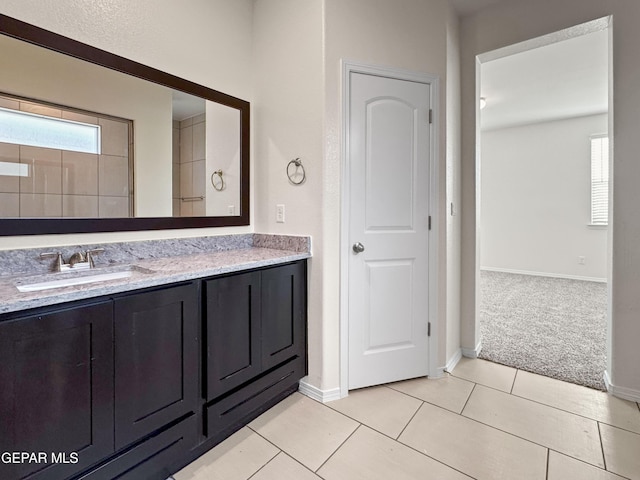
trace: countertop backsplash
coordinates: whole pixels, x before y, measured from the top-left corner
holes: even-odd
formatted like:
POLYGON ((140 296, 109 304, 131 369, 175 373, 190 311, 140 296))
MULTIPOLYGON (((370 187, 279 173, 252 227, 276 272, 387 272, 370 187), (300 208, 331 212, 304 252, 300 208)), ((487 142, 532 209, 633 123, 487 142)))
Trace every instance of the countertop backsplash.
POLYGON ((253 234, 239 234, 207 237, 100 244, 92 244, 72 246, 4 251, 0 252, 0 261, 3 265, 0 277, 0 314, 125 292, 259 268, 311 258, 311 237, 253 234), (73 253, 104 247, 104 252, 95 255, 95 270, 72 272, 54 273, 55 259, 39 259, 42 252, 61 252, 66 262, 73 253), (124 269, 132 273, 122 276, 117 275, 106 279, 62 285, 57 282, 81 278, 93 271, 99 276, 103 274, 111 275, 124 269), (18 292, 18 286, 32 285, 52 281, 56 282, 56 287, 18 292))
POLYGON ((54 272, 55 258, 40 259, 40 254, 44 252, 61 252, 65 261, 75 252, 84 252, 90 249, 104 248, 104 251, 93 256, 96 267, 100 267, 118 264, 128 264, 142 260, 155 259, 255 248, 264 248, 302 253, 311 253, 311 239, 307 236, 274 235, 269 234, 243 234, 170 239, 63 246, 8 250, 0 251, 0 276, 35 275, 54 272))

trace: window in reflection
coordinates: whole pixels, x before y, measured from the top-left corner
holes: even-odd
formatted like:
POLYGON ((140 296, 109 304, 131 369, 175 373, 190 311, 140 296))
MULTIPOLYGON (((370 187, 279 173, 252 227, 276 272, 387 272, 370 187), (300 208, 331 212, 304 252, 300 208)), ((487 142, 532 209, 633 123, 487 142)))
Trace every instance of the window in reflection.
POLYGON ((18 118, 23 132, 29 133, 23 141, 17 139, 18 128, 10 123, 0 126, 4 132, 0 134, 4 141, 0 142, 0 217, 72 217, 89 218, 132 217, 131 170, 133 150, 131 144, 133 122, 89 112, 75 110, 2 94, 0 98, 0 107, 6 118, 18 118), (28 128, 38 124, 47 132, 30 132, 24 128, 25 120, 36 120, 28 128), (51 130, 58 132, 52 136, 51 130), (73 132, 78 127, 80 132, 73 132))
POLYGON ((100 126, 34 114, 8 109, 0 108, 0 142, 39 147, 59 149, 78 152, 100 154, 100 126))

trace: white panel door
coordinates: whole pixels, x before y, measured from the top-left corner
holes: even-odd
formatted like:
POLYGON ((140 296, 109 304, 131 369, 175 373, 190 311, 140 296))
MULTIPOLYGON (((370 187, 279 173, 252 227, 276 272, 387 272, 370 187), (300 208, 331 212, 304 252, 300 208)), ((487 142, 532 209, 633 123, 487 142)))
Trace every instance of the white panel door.
POLYGON ((427 331, 429 298, 428 278, 429 224, 430 84, 421 83, 352 72, 350 76, 349 133, 350 223, 349 289, 349 388, 353 389, 427 375, 429 364, 427 331))

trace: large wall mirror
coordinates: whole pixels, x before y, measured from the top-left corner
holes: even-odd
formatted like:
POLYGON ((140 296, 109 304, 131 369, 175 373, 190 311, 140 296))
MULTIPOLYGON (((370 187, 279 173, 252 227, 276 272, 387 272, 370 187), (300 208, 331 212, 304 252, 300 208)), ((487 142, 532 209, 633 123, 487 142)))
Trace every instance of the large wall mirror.
POLYGON ((250 106, 248 102, 0 14, 0 56, 3 60, 0 81, 0 235, 14 235, 103 232, 249 225, 249 178, 250 106))

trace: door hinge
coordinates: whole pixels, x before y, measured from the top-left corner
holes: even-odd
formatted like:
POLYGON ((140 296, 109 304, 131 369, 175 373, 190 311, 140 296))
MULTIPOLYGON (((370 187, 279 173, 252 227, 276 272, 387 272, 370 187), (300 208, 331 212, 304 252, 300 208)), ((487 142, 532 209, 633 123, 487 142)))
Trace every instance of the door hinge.
POLYGON ((429 338, 431 335, 431 324, 432 323, 428 322, 428 329, 427 334, 429 338))
POLYGON ((433 122, 433 111, 431 108, 429 111, 429 124, 432 124, 433 122))
POLYGON ((430 215, 428 218, 428 230, 431 230, 432 226, 432 218, 430 215))

